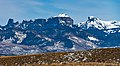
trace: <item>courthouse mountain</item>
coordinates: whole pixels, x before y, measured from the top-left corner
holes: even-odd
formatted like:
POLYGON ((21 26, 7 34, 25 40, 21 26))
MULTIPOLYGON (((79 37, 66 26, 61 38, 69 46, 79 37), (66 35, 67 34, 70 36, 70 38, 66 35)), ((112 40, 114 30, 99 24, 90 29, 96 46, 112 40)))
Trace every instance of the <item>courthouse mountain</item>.
POLYGON ((86 50, 98 48, 107 47, 119 47, 120 45, 119 36, 120 38, 120 22, 116 21, 103 21, 100 19, 93 16, 88 17, 87 21, 85 22, 81 22, 77 24, 73 24, 75 23, 73 19, 66 14, 58 14, 60 15, 56 16, 46 19, 38 19, 32 20, 26 21, 28 20, 24 20, 21 22, 16 22, 12 19, 9 19, 7 24, 4 26, 0 26, 0 51, 1 55, 13 55, 30 54, 34 53, 51 52, 63 52, 81 50, 86 50))

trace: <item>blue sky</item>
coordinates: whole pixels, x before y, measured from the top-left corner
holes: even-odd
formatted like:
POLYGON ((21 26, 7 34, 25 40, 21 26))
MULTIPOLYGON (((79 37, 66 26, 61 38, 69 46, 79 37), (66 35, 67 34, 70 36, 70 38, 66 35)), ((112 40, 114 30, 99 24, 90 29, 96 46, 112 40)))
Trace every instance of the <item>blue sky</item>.
POLYGON ((95 16, 100 18, 104 20, 119 20, 120 22, 120 0, 0 0, 0 23, 1 25, 5 25, 6 24, 8 19, 11 18, 12 18, 16 21, 21 21, 25 19, 26 19, 30 20, 28 19, 43 18, 48 18, 52 16, 58 15, 60 13, 66 13, 72 17, 75 21, 76 23, 84 21, 86 21, 88 16, 95 16))

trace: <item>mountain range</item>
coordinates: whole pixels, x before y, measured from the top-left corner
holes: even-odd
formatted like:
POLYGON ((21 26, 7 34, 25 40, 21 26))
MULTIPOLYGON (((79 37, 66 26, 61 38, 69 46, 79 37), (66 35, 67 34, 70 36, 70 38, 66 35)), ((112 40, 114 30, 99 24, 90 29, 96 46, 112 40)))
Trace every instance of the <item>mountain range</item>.
POLYGON ((119 36, 120 38, 120 22, 115 20, 111 21, 104 21, 98 18, 93 16, 89 16, 87 20, 84 22, 80 22, 77 24, 75 24, 74 20, 66 14, 62 13, 57 16, 54 16, 47 19, 42 19, 28 20, 24 20, 21 22, 16 22, 12 19, 9 19, 7 24, 4 26, 0 26, 0 54, 3 55, 20 55, 40 53, 49 52, 65 52, 81 50, 86 50, 98 48, 113 47, 119 47, 120 45, 119 36))

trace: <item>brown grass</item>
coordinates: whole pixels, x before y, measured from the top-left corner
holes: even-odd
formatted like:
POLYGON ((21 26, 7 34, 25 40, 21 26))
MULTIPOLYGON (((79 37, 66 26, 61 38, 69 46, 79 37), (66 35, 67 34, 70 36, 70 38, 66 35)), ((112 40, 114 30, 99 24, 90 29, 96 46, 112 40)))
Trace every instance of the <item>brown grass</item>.
POLYGON ((52 66, 66 66, 67 63, 67 66, 78 66, 76 65, 81 66, 79 65, 83 64, 83 66, 89 66, 93 64, 97 66, 104 66, 106 64, 106 66, 119 66, 118 63, 120 63, 120 48, 110 48, 108 49, 98 49, 86 51, 82 51, 70 52, 66 52, 50 53, 37 54, 31 55, 15 56, 1 56, 0 59, 0 66, 20 66, 18 65, 26 66, 24 65, 31 66, 42 66, 40 65, 45 66, 47 66, 48 63, 48 66, 50 66, 52 63, 52 66), (88 58, 84 61, 83 60, 84 58, 88 58), (88 64, 89 65, 84 65, 84 64, 88 64), (102 65, 103 63, 104 65, 102 65), (72 54, 74 55, 71 55, 72 54), (78 60, 75 60, 76 59, 78 60))
POLYGON ((40 65, 38 64, 24 64, 20 66, 120 66, 120 63, 104 63, 92 62, 82 62, 80 63, 73 63, 61 64, 54 63, 49 65, 47 64, 40 65))

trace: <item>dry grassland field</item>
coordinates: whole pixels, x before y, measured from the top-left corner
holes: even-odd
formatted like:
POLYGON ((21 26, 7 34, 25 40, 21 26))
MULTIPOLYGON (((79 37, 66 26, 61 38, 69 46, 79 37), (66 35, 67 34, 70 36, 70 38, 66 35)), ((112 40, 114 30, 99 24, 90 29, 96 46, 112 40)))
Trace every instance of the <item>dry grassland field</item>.
POLYGON ((97 49, 85 51, 68 52, 64 52, 50 53, 35 54, 31 55, 14 56, 1 56, 0 59, 0 66, 120 66, 120 48, 109 48, 105 49, 97 49))

